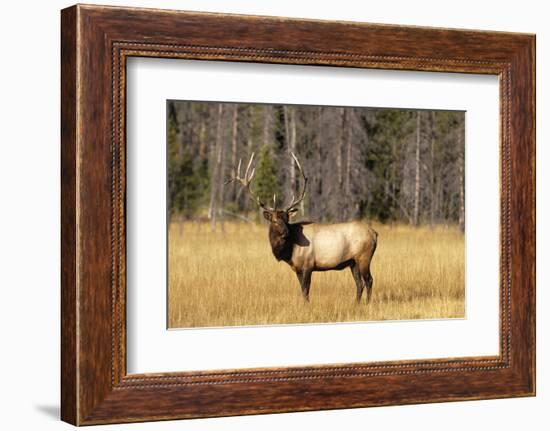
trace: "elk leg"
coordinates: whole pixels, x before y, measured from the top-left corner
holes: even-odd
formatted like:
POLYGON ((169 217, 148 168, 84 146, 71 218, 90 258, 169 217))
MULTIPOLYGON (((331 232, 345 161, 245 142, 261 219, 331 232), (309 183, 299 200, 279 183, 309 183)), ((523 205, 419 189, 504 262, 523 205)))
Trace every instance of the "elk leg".
POLYGON ((302 289, 303 281, 302 282, 303 278, 303 272, 296 271, 296 275, 298 279, 300 286, 301 290, 302 289))
POLYGON ((302 273, 301 280, 300 279, 301 283, 302 294, 305 301, 309 302, 309 294, 311 279, 312 271, 305 271, 302 273))
POLYGON ((350 267, 350 268, 357 287, 357 303, 360 303, 361 297, 365 286, 362 278, 358 268, 355 262, 354 261, 350 267))
POLYGON ((367 298, 366 299, 368 304, 370 301, 372 293, 373 279, 373 278, 370 272, 370 268, 368 268, 364 277, 366 285, 367 298))
POLYGON ((361 260, 359 263, 359 271, 366 287, 366 302, 369 303, 372 295, 373 278, 370 271, 370 262, 367 264, 361 263, 361 260))

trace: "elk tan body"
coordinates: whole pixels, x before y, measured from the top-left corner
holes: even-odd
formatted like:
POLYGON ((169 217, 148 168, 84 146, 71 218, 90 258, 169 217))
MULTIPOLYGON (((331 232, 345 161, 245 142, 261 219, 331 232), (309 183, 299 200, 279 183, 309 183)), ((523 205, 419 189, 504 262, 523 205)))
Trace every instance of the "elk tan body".
POLYGON ((230 180, 239 182, 245 187, 253 201, 257 203, 263 210, 264 218, 270 222, 269 238, 273 254, 278 261, 282 260, 289 264, 298 277, 304 299, 309 301, 309 294, 312 272, 316 271, 339 270, 350 267, 357 289, 357 301, 360 301, 363 290, 367 290, 367 303, 371 299, 373 280, 370 270, 371 261, 377 246, 377 233, 365 223, 357 221, 329 224, 322 224, 306 222, 298 223, 290 223, 290 216, 297 212, 297 207, 304 198, 307 184, 307 179, 296 156, 291 154, 304 180, 304 186, 297 199, 293 196, 290 204, 283 210, 277 209, 277 198, 273 195, 273 207, 269 207, 256 197, 250 188, 256 169, 251 169, 254 153, 251 157, 243 177, 240 176, 241 161, 237 168, 237 175, 230 180))
POLYGON ((312 272, 316 271, 339 270, 349 267, 355 280, 357 291, 357 301, 360 301, 363 290, 367 290, 367 302, 370 301, 373 279, 370 270, 370 264, 376 248, 378 233, 364 223, 359 221, 333 224, 301 223, 288 223, 288 214, 282 211, 270 212, 265 211, 264 215, 270 222, 269 237, 273 253, 276 259, 285 261, 297 275, 305 299, 309 300, 309 294, 312 272))
POLYGON ((331 224, 320 224, 314 223, 298 225, 302 227, 301 233, 307 245, 298 242, 293 245, 292 257, 289 264, 295 271, 298 267, 303 270, 310 269, 314 271, 322 271, 336 269, 343 269, 342 263, 353 261, 359 261, 365 265, 369 265, 376 246, 377 233, 367 225, 358 221, 345 223, 331 224))

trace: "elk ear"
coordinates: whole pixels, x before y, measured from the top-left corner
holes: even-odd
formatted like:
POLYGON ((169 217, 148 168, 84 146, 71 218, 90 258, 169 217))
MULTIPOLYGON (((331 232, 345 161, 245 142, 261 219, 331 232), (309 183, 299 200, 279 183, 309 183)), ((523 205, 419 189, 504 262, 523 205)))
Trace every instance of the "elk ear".
POLYGON ((289 217, 293 217, 298 211, 298 209, 296 208, 291 208, 291 209, 287 211, 287 213, 289 217))
POLYGON ((272 216, 270 212, 268 211, 264 211, 263 214, 264 218, 269 221, 273 220, 272 219, 272 216))

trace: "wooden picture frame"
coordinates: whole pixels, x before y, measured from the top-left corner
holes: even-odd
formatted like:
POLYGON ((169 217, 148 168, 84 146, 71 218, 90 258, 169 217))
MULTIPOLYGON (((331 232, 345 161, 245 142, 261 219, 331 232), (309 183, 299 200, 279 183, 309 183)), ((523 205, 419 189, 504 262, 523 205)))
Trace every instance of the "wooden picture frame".
POLYGON ((405 404, 527 396, 535 395, 535 35, 371 24, 78 5, 62 10, 61 42, 62 198, 62 231, 61 420, 80 425, 405 404), (340 365, 145 374, 126 374, 125 268, 125 64, 130 56, 334 66, 363 68, 491 74, 500 76, 501 187, 500 206, 500 355, 492 357, 468 357, 340 365))

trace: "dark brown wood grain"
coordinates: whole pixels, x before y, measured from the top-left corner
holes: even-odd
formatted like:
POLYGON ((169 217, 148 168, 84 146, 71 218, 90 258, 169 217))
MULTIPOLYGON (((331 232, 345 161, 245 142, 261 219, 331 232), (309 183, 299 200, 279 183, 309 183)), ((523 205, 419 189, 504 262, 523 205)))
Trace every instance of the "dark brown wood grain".
POLYGON ((77 310, 76 289, 76 173, 76 100, 76 8, 72 8, 65 11, 62 15, 61 38, 61 73, 62 77, 61 94, 61 234, 61 253, 62 257, 61 278, 62 287, 61 294, 61 311, 62 315, 61 340, 61 417, 72 423, 77 423, 77 393, 76 389, 77 361, 77 347, 76 314, 77 310))
POLYGON ((62 155, 62 420, 79 425, 104 423, 358 407, 535 395, 535 194, 534 89, 535 39, 533 35, 320 21, 93 6, 75 6, 62 11, 62 155), (125 258, 125 142, 126 58, 137 56, 233 61, 496 74, 501 81, 501 220, 501 269, 500 295, 501 339, 499 357, 436 358, 431 360, 278 368, 126 375, 125 324, 126 289, 125 258))

